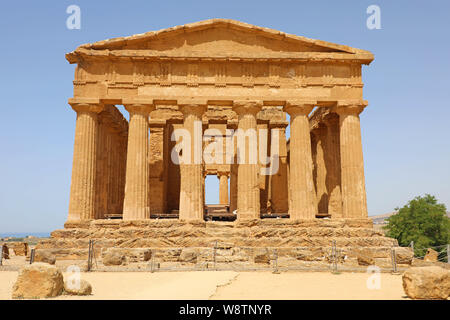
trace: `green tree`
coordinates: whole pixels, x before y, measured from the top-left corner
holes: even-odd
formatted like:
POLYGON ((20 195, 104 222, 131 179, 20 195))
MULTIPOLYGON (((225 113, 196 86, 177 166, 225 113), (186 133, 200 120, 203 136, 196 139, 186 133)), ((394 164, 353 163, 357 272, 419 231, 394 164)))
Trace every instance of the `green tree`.
MULTIPOLYGON (((450 220, 446 215, 446 208, 444 204, 439 204, 434 196, 427 194, 423 197, 419 196, 409 201, 404 207, 395 209, 398 213, 388 218, 388 224, 384 227, 387 236, 397 239, 400 246, 407 246, 414 240, 415 256, 422 256, 426 253, 426 248, 445 245, 450 243, 450 220)), ((445 251, 440 258, 446 255, 445 251)))

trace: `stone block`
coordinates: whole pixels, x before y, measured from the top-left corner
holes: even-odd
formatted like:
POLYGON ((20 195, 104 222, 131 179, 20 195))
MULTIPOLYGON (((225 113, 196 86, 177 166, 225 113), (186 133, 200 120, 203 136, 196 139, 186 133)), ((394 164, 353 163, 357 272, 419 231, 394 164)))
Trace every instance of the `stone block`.
POLYGON ((12 298, 16 299, 19 298, 33 299, 38 298, 45 298, 58 296, 63 293, 64 283, 62 273, 54 266, 44 263, 34 263, 21 269, 16 282, 13 287, 12 298))
POLYGON ((407 296, 413 299, 447 299, 450 294, 450 271, 436 266, 429 267, 413 267, 407 270, 402 276, 403 286, 405 292, 407 296))
POLYGON ((35 252, 34 262, 42 262, 54 265, 56 261, 56 258, 54 254, 49 250, 41 249, 36 249, 35 252))
POLYGON ((430 248, 428 248, 426 254, 423 261, 432 262, 438 261, 438 252, 430 248))
POLYGON ((64 293, 68 295, 80 295, 78 296, 90 295, 92 292, 92 288, 91 284, 87 281, 81 278, 79 282, 73 281, 73 282, 69 280, 64 282, 64 293))

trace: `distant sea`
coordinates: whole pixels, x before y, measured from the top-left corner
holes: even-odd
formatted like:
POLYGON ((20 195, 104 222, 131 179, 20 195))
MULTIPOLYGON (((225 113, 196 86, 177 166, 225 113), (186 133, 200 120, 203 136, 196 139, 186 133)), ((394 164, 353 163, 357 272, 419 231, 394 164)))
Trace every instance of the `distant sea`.
POLYGON ((32 236, 40 238, 44 237, 48 237, 50 236, 50 232, 24 232, 22 233, 0 233, 0 237, 3 238, 10 237, 23 238, 27 236, 32 236))

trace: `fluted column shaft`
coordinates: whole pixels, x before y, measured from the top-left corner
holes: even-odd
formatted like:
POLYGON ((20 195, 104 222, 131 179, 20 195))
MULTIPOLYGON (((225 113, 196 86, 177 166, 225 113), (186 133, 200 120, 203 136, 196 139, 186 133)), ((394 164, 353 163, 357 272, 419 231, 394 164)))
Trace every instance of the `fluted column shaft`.
POLYGON ((102 105, 82 104, 75 104, 71 106, 77 113, 72 171, 72 175, 70 196, 68 221, 95 219, 95 190, 97 147, 98 124, 97 117, 102 108, 102 105))
POLYGON ((105 214, 107 211, 107 205, 106 200, 107 194, 105 177, 107 177, 107 167, 106 169, 107 161, 107 151, 106 138, 108 130, 106 123, 101 119, 101 115, 99 115, 98 124, 97 162, 96 167, 97 167, 96 186, 95 196, 97 200, 96 211, 96 219, 103 219, 105 214))
POLYGON ((290 162, 289 193, 289 211, 290 219, 314 219, 317 213, 316 198, 313 179, 313 170, 311 145, 308 114, 313 110, 314 104, 301 104, 297 105, 287 104, 284 110, 290 114, 290 162))
POLYGON ((123 214, 123 220, 138 220, 150 218, 149 199, 149 164, 148 160, 149 142, 149 131, 148 118, 152 107, 148 105, 133 104, 124 106, 130 114, 127 154, 125 192, 123 214))
POLYGON ((202 115, 206 110, 206 106, 202 105, 180 105, 179 108, 184 116, 184 129, 188 131, 190 135, 190 146, 185 145, 185 147, 190 147, 190 159, 187 159, 186 163, 180 163, 180 189, 179 220, 203 220, 204 216, 204 181, 202 157, 202 115))
MULTIPOLYGON (((237 132, 244 135, 248 133, 251 137, 253 131, 256 138, 253 142, 251 138, 246 138, 240 141, 245 141, 245 146, 244 159, 239 159, 237 170, 237 219, 260 219, 260 200, 259 177, 259 166, 258 161, 251 161, 252 158, 257 160, 257 154, 251 154, 258 151, 257 145, 252 145, 252 143, 257 143, 257 124, 256 115, 261 109, 263 103, 251 101, 234 102, 234 110, 238 116, 238 128, 237 132)), ((241 147, 238 141, 238 149, 241 147)))
POLYGON ((348 106, 338 107, 335 111, 339 114, 340 130, 340 145, 341 167, 342 200, 343 202, 343 214, 344 218, 367 218, 367 209, 365 185, 364 167, 359 113, 363 110, 364 106, 355 105, 357 106, 348 106))
POLYGON ((228 174, 224 172, 220 172, 218 173, 219 183, 219 203, 225 205, 229 204, 228 203, 228 174))
POLYGON ((326 148, 327 170, 327 176, 326 180, 329 198, 328 203, 328 212, 331 216, 331 218, 342 218, 342 207, 341 184, 341 175, 340 152, 339 121, 339 117, 334 114, 335 116, 325 121, 327 127, 326 136, 326 148))

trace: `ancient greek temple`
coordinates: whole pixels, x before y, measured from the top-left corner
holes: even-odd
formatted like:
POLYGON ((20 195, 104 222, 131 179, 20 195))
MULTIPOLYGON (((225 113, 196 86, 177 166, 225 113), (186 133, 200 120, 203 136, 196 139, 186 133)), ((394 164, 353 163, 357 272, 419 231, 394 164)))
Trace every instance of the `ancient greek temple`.
MULTIPOLYGON (((285 33, 232 20, 214 19, 161 30, 82 45, 66 55, 67 60, 76 66, 73 97, 68 102, 77 114, 68 222, 114 218, 129 220, 172 218, 184 221, 193 221, 234 217, 238 220, 278 217, 294 220, 328 218, 366 219, 367 212, 360 122, 359 115, 368 104, 363 98, 362 65, 368 65, 375 57, 368 51, 285 33), (258 139, 256 149, 250 149, 250 143, 245 144, 247 158, 255 150, 270 158, 275 153, 279 160, 276 171, 271 174, 261 174, 261 169, 269 167, 269 163, 240 163, 223 161, 209 162, 173 163, 173 151, 179 141, 172 139, 179 128, 193 135, 200 134, 201 151, 207 150, 221 138, 226 139, 238 129, 266 132, 265 139, 258 139), (220 182, 220 205, 205 207, 205 179, 206 175, 216 175, 220 182), (124 117, 118 106, 124 106, 129 118, 124 117)), ((214 150, 223 158, 227 157, 224 143, 214 150)), ((232 143, 233 159, 238 149, 232 143)), ((192 161, 198 155, 191 152, 192 161)))

